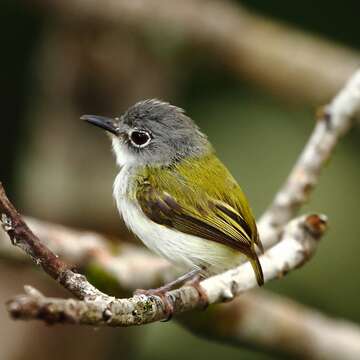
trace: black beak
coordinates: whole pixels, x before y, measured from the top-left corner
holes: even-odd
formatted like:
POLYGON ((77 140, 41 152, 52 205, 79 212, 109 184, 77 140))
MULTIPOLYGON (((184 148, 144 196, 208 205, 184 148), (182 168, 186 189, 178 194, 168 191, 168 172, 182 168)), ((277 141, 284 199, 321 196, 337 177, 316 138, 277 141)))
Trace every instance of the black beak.
POLYGON ((115 135, 119 135, 119 130, 118 125, 115 119, 101 116, 93 115, 84 115, 79 118, 82 120, 84 120, 93 125, 101 128, 115 135))

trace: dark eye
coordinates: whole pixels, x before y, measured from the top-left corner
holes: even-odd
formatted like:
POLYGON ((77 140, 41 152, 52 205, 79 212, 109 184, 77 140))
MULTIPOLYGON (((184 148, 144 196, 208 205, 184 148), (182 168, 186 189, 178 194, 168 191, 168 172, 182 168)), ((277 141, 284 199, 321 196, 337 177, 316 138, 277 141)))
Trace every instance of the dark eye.
POLYGON ((133 130, 130 135, 130 139, 133 144, 134 145, 138 147, 143 147, 147 145, 150 142, 151 138, 150 134, 148 132, 141 130, 133 130))

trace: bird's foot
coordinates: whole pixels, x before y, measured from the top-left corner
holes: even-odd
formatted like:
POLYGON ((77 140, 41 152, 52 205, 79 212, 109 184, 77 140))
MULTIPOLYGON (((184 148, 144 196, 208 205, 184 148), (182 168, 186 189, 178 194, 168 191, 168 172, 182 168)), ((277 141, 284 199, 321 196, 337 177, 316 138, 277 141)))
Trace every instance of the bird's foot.
POLYGON ((149 290, 139 289, 135 290, 134 295, 138 295, 155 296, 160 297, 165 307, 164 312, 166 316, 166 318, 161 322, 166 322, 170 320, 172 318, 174 311, 174 307, 172 301, 167 297, 166 293, 168 289, 164 287, 159 287, 161 288, 153 289, 147 289, 149 290))

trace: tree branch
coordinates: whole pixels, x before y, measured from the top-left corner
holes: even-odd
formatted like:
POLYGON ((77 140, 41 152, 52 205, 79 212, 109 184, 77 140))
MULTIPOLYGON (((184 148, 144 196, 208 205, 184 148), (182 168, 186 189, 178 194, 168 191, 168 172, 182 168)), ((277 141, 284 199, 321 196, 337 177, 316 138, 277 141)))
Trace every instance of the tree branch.
POLYGON ((328 106, 324 107, 319 113, 315 128, 308 142, 299 157, 285 183, 277 193, 270 206, 258 222, 258 225, 260 234, 267 233, 268 235, 263 241, 264 248, 268 248, 276 243, 278 231, 280 231, 287 222, 295 216, 303 204, 308 201, 310 195, 317 183, 322 169, 329 159, 341 137, 350 130, 360 112, 360 70, 358 70, 350 79, 345 86, 328 106))
MULTIPOLYGON (((128 299, 119 299, 103 294, 86 281, 85 277, 74 273, 59 262, 59 266, 52 265, 51 269, 58 273, 58 279, 66 278, 66 281, 58 281, 80 300, 70 300, 47 298, 42 296, 37 291, 31 290, 28 294, 17 297, 8 303, 8 311, 16 318, 28 319, 32 318, 44 320, 48 322, 74 323, 92 325, 124 326, 139 325, 166 318, 165 305, 162 299, 156 296, 139 295, 128 299)), ((326 227, 326 219, 316 215, 299 217, 288 224, 282 236, 282 241, 267 252, 260 260, 262 264, 266 281, 283 276, 290 270, 300 266, 309 259, 316 249, 317 241, 322 235, 326 227)), ((201 284, 210 304, 227 301, 247 290, 257 286, 253 271, 249 264, 245 264, 238 268, 205 280, 201 284)), ((26 226, 7 199, 5 193, 1 189, 0 194, 0 210, 5 230, 21 248, 26 248, 29 243, 38 245, 39 240, 29 231, 24 232, 18 230, 26 226)), ((196 289, 190 286, 186 286, 169 292, 165 295, 174 305, 175 314, 201 307, 202 302, 196 289)), ((53 253, 49 251, 39 255, 40 264, 47 272, 49 260, 45 257, 53 253)))
MULTIPOLYGON (((262 350, 304 357, 304 354, 314 359, 351 359, 359 354, 360 330, 356 325, 342 321, 331 319, 292 301, 263 291, 247 292, 230 303, 212 309, 203 314, 199 313, 195 318, 192 313, 179 318, 180 322, 190 330, 200 336, 226 343, 258 348, 262 350), (264 324, 264 318, 269 325, 265 327, 257 324, 264 324), (329 338, 335 338, 336 341, 329 343, 329 338)), ((169 271, 167 262, 144 249, 128 244, 122 244, 114 251, 114 244, 109 245, 109 240, 97 233, 77 231, 61 226, 27 218, 28 225, 53 251, 70 262, 85 265, 89 262, 95 262, 99 267, 117 280, 123 289, 130 290, 135 287, 147 288, 157 286, 161 276, 169 271)), ((43 300, 43 296, 35 290, 27 286, 25 291, 28 295, 16 297, 16 301, 8 304, 14 317, 23 316, 30 318, 39 317, 40 308, 35 298, 43 300)), ((27 259, 22 253, 10 245, 4 234, 0 232, 0 253, 17 260, 27 259)), ((68 300, 68 312, 75 311, 75 315, 68 316, 66 321, 76 323, 78 308, 73 309, 73 300, 68 300)), ((60 322, 64 321, 59 312, 47 317, 47 322, 60 322)))
POLYGON ((39 239, 29 228, 7 197, 4 188, 0 182, 0 204, 1 224, 9 236, 13 245, 17 246, 33 259, 36 264, 42 267, 44 271, 68 290, 75 296, 80 299, 95 299, 106 295, 102 293, 87 282, 86 278, 82 275, 75 273, 46 246, 39 239))
MULTIPOLYGON (((217 341, 244 346, 254 347, 262 350, 285 354, 310 357, 314 359, 352 359, 360 354, 359 344, 360 330, 356 325, 343 321, 331 319, 292 301, 263 291, 247 292, 228 304, 214 308, 204 314, 200 313, 195 317, 191 314, 178 318, 187 328, 198 335, 217 341), (264 318, 269 325, 265 327, 257 324, 264 324, 264 318), (337 341, 329 342, 333 337, 337 341)), ((108 240, 96 233, 75 231, 64 227, 31 219, 26 219, 30 226, 52 250, 69 261, 85 264, 89 261, 95 261, 105 271, 119 280, 120 285, 127 290, 132 288, 132 279, 139 283, 139 287, 151 287, 157 285, 157 280, 167 266, 166 262, 146 251, 131 245, 121 244, 119 251, 112 255, 109 250, 108 240), (115 275, 109 271, 115 266, 118 271, 115 275), (148 278, 149 271, 153 277, 148 278)), ((27 295, 18 297, 7 306, 12 307, 11 312, 14 317, 39 318, 41 309, 36 299, 38 298, 43 302, 43 296, 35 290, 27 286, 26 291, 27 295)), ((76 323, 80 307, 73 308, 74 300, 67 300, 67 314, 67 322, 76 323)), ((64 322, 63 313, 47 314, 46 321, 51 322, 64 322)), ((17 248, 11 246, 4 248, 9 243, 0 232, 0 244, 3 254, 17 248)), ((22 252, 14 251, 11 256, 18 259, 22 252)), ((53 301, 47 298, 48 302, 41 306, 53 306, 53 301)))

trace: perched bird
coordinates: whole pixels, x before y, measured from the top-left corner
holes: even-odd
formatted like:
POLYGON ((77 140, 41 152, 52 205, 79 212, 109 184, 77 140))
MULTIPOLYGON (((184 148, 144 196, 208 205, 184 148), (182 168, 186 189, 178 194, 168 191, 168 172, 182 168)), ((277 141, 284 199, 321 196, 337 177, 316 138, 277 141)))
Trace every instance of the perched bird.
POLYGON ((161 295, 172 286, 193 278, 205 277, 225 271, 249 260, 253 268, 258 284, 263 285, 263 274, 256 250, 263 251, 254 218, 245 196, 238 184, 217 156, 208 139, 182 109, 158 100, 143 100, 130 107, 120 118, 110 118, 92 115, 83 115, 82 119, 111 133, 113 147, 117 162, 121 169, 114 183, 114 195, 119 211, 128 227, 152 250, 189 272, 177 280, 158 289, 150 290, 146 293, 161 295))

